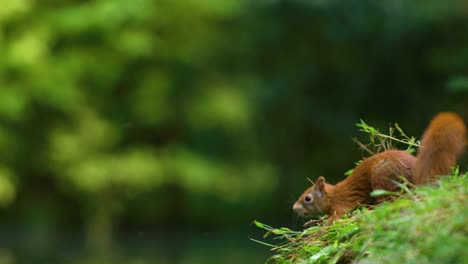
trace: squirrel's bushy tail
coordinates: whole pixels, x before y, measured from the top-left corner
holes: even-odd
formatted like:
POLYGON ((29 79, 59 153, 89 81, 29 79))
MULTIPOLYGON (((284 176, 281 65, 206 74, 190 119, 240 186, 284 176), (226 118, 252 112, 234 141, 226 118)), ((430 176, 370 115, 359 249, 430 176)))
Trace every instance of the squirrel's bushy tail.
POLYGON ((414 183, 417 185, 434 181, 441 175, 445 175, 449 174, 451 169, 455 164, 457 159, 463 151, 467 143, 466 134, 466 127, 461 117, 454 113, 444 112, 435 116, 425 131, 422 139, 421 146, 418 151, 414 174, 414 183))

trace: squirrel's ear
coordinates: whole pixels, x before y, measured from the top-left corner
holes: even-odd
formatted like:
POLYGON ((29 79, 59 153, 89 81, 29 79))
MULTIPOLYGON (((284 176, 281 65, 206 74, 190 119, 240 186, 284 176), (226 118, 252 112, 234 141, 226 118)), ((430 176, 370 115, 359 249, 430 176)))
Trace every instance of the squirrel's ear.
POLYGON ((315 186, 315 190, 317 191, 324 192, 326 181, 324 177, 322 176, 320 176, 317 180, 315 186))

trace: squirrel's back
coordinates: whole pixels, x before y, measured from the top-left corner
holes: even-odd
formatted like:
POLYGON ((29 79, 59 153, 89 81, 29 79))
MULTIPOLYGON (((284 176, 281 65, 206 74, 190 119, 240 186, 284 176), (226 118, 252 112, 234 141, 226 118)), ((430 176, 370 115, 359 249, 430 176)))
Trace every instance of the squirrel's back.
POLYGON ((430 123, 423 136, 421 144, 417 156, 413 178, 415 184, 422 184, 433 181, 439 176, 449 174, 451 167, 455 165, 457 159, 464 149, 466 145, 466 128, 464 122, 458 115, 453 113, 443 112, 435 116, 430 123))

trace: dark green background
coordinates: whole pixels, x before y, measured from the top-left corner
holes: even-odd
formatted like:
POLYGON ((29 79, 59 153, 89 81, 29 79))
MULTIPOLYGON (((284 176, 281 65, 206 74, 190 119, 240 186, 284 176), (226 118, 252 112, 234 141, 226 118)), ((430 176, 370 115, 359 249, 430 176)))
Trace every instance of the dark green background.
POLYGON ((386 133, 389 122, 397 122, 408 134, 419 138, 430 119, 436 112, 450 110, 468 117, 468 4, 464 0, 387 1, 289 0, 94 0, 2 0, 0 13, 0 263, 143 263, 260 263, 269 255, 268 248, 249 241, 249 237, 259 238, 261 232, 250 224, 254 219, 276 226, 301 227, 302 220, 293 216, 291 207, 296 198, 308 185, 307 179, 325 175, 330 182, 337 182, 364 154, 350 138, 363 137, 354 125, 361 118, 386 133))

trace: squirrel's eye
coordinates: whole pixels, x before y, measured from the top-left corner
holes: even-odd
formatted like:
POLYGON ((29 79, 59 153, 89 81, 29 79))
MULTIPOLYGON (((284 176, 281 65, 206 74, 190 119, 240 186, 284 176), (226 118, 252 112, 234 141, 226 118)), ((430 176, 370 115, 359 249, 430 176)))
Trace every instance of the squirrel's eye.
POLYGON ((305 202, 309 202, 313 199, 312 198, 310 194, 308 195, 304 198, 305 202))

